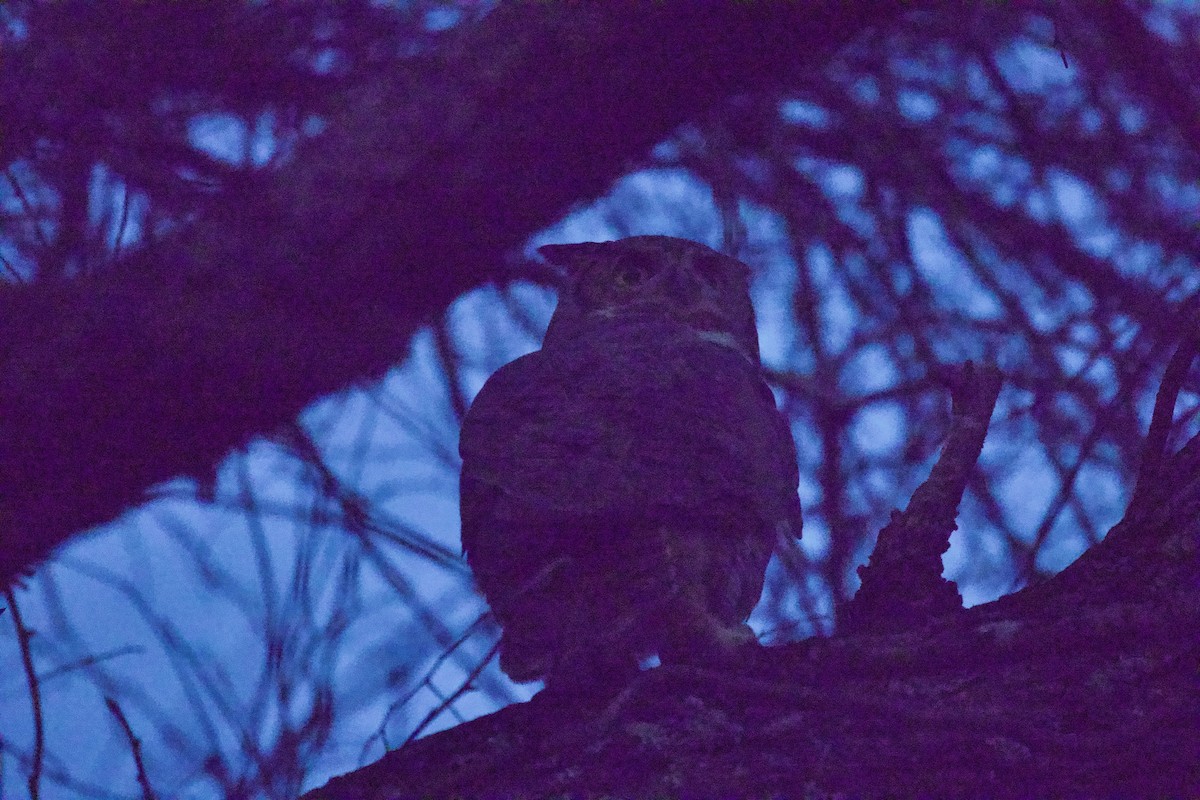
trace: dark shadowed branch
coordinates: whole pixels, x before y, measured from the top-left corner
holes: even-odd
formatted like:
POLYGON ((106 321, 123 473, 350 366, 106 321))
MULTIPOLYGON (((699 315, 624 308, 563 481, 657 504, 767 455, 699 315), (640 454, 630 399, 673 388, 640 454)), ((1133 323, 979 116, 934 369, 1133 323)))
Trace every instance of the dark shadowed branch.
POLYGON ((147 486, 181 474, 198 475, 250 437, 293 418, 306 404, 331 392, 377 378, 404 356, 410 335, 461 292, 499 274, 504 255, 579 200, 596 195, 675 126, 725 97, 821 61, 848 37, 895 14, 861 2, 756 8, 735 4, 597 4, 583 7, 540 3, 505 4, 478 24, 453 33, 433 57, 371 73, 346 89, 323 134, 304 143, 278 170, 228 178, 219 199, 200 202, 197 222, 84 278, 0 286, 0 543, 0 584, 76 531, 106 521, 141 498, 147 486))
POLYGON ((845 632, 899 630, 924 622, 934 616, 963 609, 955 584, 943 578, 941 557, 949 547, 960 502, 978 458, 1002 382, 1000 371, 989 365, 977 366, 969 362, 951 376, 953 413, 949 436, 929 478, 916 490, 905 512, 894 512, 890 523, 881 531, 869 564, 858 569, 863 585, 846 608, 843 623, 845 632))
MULTIPOLYGON (((664 667, 642 673, 615 701, 551 693, 419 741, 307 795, 310 799, 505 796, 984 796, 1010 799, 1034 796, 1190 796, 1200 789, 1200 739, 1196 735, 1200 698, 1195 685, 1200 656, 1192 631, 1200 608, 1200 482, 1195 471, 1200 445, 1197 436, 1163 467, 1172 474, 1152 514, 1128 517, 1101 543, 1059 576, 995 602, 956 613, 906 617, 906 626, 853 632, 765 650, 728 670, 664 667)), ((931 511, 938 543, 946 533, 943 514, 953 508, 978 449, 1000 383, 998 373, 986 369, 974 387, 958 385, 955 423, 940 474, 911 505, 931 511)))

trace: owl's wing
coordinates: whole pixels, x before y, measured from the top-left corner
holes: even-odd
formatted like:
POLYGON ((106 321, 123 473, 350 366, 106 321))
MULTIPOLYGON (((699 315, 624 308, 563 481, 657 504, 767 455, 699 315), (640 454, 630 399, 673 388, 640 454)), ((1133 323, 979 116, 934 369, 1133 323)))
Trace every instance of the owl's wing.
POLYGON ((467 518, 485 505, 487 517, 521 517, 507 522, 555 530, 564 519, 652 522, 696 514, 725 530, 774 530, 781 522, 799 535, 800 518, 795 451, 791 434, 756 366, 734 349, 699 337, 692 329, 669 322, 612 320, 512 362, 495 373, 475 399, 461 432, 464 548, 471 551, 474 537, 487 536, 486 526, 467 518))

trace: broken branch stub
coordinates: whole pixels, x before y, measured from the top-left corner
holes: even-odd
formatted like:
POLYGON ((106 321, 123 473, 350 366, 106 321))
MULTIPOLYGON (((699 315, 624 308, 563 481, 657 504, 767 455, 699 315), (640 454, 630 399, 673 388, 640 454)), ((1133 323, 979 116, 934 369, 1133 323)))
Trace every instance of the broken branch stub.
POLYGON ((955 583, 942 578, 942 554, 948 549, 959 503, 978 458, 1002 382, 1001 372, 992 365, 978 366, 969 361, 950 378, 953 402, 951 427, 944 448, 928 479, 916 490, 905 512, 894 511, 888 524, 880 533, 869 564, 857 569, 863 585, 845 610, 840 626, 844 632, 894 631, 915 627, 936 616, 960 612, 963 606, 955 583))

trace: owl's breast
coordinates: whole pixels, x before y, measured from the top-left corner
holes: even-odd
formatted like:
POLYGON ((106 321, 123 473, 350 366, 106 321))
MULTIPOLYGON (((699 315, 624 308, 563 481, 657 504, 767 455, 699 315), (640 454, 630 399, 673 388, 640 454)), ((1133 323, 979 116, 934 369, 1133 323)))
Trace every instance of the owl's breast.
POLYGON ((465 481, 482 481, 518 501, 523 513, 538 509, 544 516, 632 518, 647 522, 689 513, 745 526, 748 513, 768 525, 798 516, 796 461, 791 434, 756 366, 738 351, 673 322, 650 320, 608 320, 512 362, 495 373, 480 392, 464 421, 460 443, 465 481))

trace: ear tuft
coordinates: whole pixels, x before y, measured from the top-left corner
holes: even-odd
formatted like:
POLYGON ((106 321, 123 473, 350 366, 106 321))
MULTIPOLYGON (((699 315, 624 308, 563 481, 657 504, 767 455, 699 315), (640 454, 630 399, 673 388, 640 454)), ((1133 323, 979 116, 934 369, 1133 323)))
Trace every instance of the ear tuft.
POLYGON ((538 248, 536 252, 552 265, 569 269, 578 263, 581 259, 595 254, 605 243, 587 242, 580 243, 544 245, 538 248))

